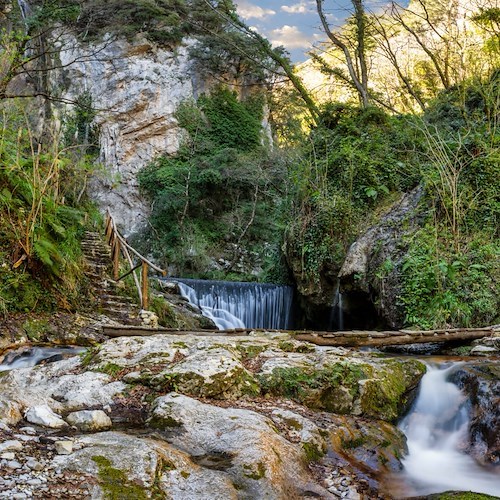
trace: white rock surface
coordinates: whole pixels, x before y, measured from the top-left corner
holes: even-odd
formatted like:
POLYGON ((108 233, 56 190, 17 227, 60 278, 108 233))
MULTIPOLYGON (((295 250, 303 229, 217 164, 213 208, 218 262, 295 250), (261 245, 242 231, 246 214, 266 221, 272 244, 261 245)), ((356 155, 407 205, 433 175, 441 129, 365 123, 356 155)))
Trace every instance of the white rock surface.
POLYGON ((108 405, 113 402, 113 397, 123 391, 126 386, 123 382, 113 381, 110 376, 103 373, 92 372, 74 373, 80 369, 80 358, 76 357, 41 366, 14 370, 9 372, 0 379, 0 420, 10 424, 16 424, 22 417, 22 413, 27 409, 34 406, 47 407, 54 412, 61 413, 108 405))
POLYGON ((110 429, 112 426, 112 422, 108 415, 103 410, 81 410, 83 411, 73 412, 66 416, 66 420, 70 425, 74 426, 79 430, 87 432, 96 432, 110 429))
POLYGON ((173 114, 181 102, 194 96, 196 92, 188 50, 189 42, 172 52, 160 48, 145 39, 137 39, 132 44, 125 40, 105 41, 98 47, 87 47, 73 39, 64 41, 61 56, 62 66, 67 65, 64 74, 57 77, 69 83, 69 88, 64 97, 74 100, 86 91, 91 93, 93 106, 100 111, 95 119, 95 125, 100 128, 100 160, 105 168, 105 174, 96 180, 90 192, 102 208, 110 207, 117 222, 127 234, 135 232, 144 226, 149 210, 148 205, 139 194, 137 176, 138 171, 160 154, 177 152, 182 133, 173 114))
POLYGON ((67 423, 57 414, 50 409, 47 405, 42 405, 40 406, 35 406, 28 409, 25 414, 25 418, 28 422, 46 427, 57 429, 67 427, 67 423))
POLYGON ((304 491, 316 488, 316 493, 326 494, 325 498, 329 497, 328 492, 317 486, 312 486, 305 466, 305 457, 301 449, 293 445, 278 434, 271 420, 253 411, 231 408, 222 408, 202 403, 186 396, 173 393, 156 399, 152 412, 152 423, 169 431, 169 441, 175 446, 206 461, 217 460, 223 457, 228 461, 225 471, 239 487, 242 498, 263 498, 276 499, 289 497, 294 498, 304 496, 304 491))
POLYGON ((61 441, 56 441, 54 444, 56 452, 59 455, 68 455, 72 453, 73 451, 73 441, 67 440, 59 440, 61 441))
POLYGON ((21 442, 17 440, 8 440, 1 443, 0 444, 0 453, 8 452, 19 451, 23 449, 23 446, 21 442))

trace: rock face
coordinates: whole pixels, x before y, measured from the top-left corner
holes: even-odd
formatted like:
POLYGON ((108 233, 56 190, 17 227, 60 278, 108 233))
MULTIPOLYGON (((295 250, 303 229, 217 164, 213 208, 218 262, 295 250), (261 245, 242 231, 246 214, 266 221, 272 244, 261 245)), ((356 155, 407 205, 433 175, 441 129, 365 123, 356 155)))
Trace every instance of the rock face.
POLYGON ((90 192, 101 208, 110 207, 117 222, 128 235, 144 226, 149 210, 147 205, 139 194, 137 176, 139 170, 160 154, 177 152, 182 134, 173 115, 180 102, 197 95, 196 80, 188 54, 189 41, 173 52, 167 51, 144 39, 137 39, 132 42, 124 40, 106 40, 99 45, 88 46, 72 39, 62 42, 60 56, 64 71, 56 77, 60 87, 62 81, 67 87, 64 97, 74 101, 87 92, 91 95, 93 107, 98 111, 93 124, 99 128, 100 161, 104 167, 104 173, 95 180, 90 192))
POLYGON ((405 253, 405 247, 403 241, 403 236, 412 232, 418 225, 419 219, 418 206, 424 192, 423 188, 419 186, 409 193, 405 194, 378 223, 367 231, 351 245, 339 273, 340 284, 341 290, 347 294, 347 298, 351 295, 365 296, 365 302, 375 304, 380 317, 392 328, 402 328, 404 319, 402 308, 398 306, 397 299, 401 286, 399 281, 400 269, 405 253))
POLYGON ((420 223, 419 204, 423 195, 423 187, 417 187, 412 191, 403 195, 380 219, 378 223, 371 227, 354 242, 348 250, 343 263, 335 261, 324 263, 323 268, 313 275, 303 272, 303 256, 291 241, 285 241, 284 251, 296 284, 302 307, 310 324, 319 329, 331 329, 335 320, 339 323, 338 318, 341 309, 345 328, 362 329, 376 329, 380 327, 402 328, 403 324, 403 312, 396 302, 400 287, 399 272, 406 251, 403 238, 417 229, 420 223), (342 298, 339 304, 339 290, 342 298))
POLYGON ((469 453, 481 463, 488 465, 493 464, 500 467, 500 435, 498 431, 500 427, 500 367, 497 362, 486 362, 469 364, 463 366, 453 374, 453 380, 469 397, 471 401, 471 413, 469 453))

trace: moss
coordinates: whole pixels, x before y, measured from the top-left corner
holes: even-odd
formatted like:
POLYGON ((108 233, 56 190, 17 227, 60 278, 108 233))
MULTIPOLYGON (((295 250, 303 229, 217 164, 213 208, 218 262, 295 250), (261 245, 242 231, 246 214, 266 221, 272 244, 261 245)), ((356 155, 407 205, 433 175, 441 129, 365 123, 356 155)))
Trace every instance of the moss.
POLYGON ((175 341, 177 342, 172 343, 172 347, 186 349, 188 348, 188 346, 185 342, 179 341, 175 341))
POLYGON ((106 363, 98 368, 98 371, 109 375, 114 376, 118 373, 124 368, 114 363, 106 363))
POLYGON ((93 456, 92 459, 96 464, 98 468, 98 472, 99 482, 104 494, 104 498, 108 500, 145 500, 150 498, 148 490, 128 480, 124 472, 111 466, 112 462, 104 456, 93 456))
POLYGON ((29 340, 34 342, 41 341, 49 331, 49 322, 45 319, 28 319, 23 323, 22 328, 26 335, 29 340))
POLYGON ((494 500, 499 498, 485 494, 470 492, 444 492, 432 495, 424 497, 428 500, 494 500))
POLYGON ((387 360, 384 364, 381 369, 376 372, 376 378, 364 381, 362 392, 360 399, 362 414, 367 417, 380 419, 392 422, 396 420, 406 410, 412 399, 412 393, 416 388, 421 378, 425 372, 425 365, 418 361, 414 360, 387 360))
POLYGON ((302 443, 302 447, 304 451, 306 456, 307 462, 314 462, 320 460, 325 454, 325 452, 318 447, 318 446, 313 443, 307 442, 302 443))
POLYGON ((343 449, 348 450, 356 449, 357 448, 362 446, 366 443, 366 439, 362 436, 352 439, 345 439, 347 440, 342 439, 341 444, 343 449))
MULTIPOLYGON (((161 416, 155 413, 148 419, 147 423, 150 427, 154 428, 163 429, 174 428, 178 428, 182 427, 182 422, 176 420, 170 416, 161 416)), ((172 467, 175 469, 175 466, 172 467)))
POLYGON ((312 408, 318 408, 339 413, 346 413, 350 411, 354 397, 358 394, 359 388, 358 381, 366 377, 363 365, 345 362, 341 362, 320 368, 306 367, 275 368, 271 374, 260 375, 259 379, 263 392, 291 398, 312 408))
POLYGON ((279 349, 283 351, 288 352, 307 353, 316 351, 314 347, 304 343, 294 343, 290 341, 282 340, 278 344, 279 349))
POLYGON ((239 343, 236 347, 237 350, 243 357, 246 360, 252 359, 256 357, 261 353, 266 350, 268 346, 258 345, 253 344, 239 343))
POLYGON ((244 465, 244 468, 251 471, 251 472, 244 474, 247 477, 254 480, 259 480, 266 476, 266 470, 265 466, 262 462, 258 462, 256 471, 252 465, 244 465))
POLYGON ((166 472, 174 470, 177 468, 173 462, 166 460, 161 464, 161 470, 162 472, 166 472))
POLYGON ((296 420, 292 418, 284 418, 283 420, 287 426, 292 428, 298 431, 300 431, 303 429, 303 425, 299 422, 296 420))
POLYGON ((98 354, 100 350, 100 345, 96 345, 96 346, 86 350, 80 354, 81 360, 81 364, 84 368, 90 365, 91 363, 95 358, 98 354))

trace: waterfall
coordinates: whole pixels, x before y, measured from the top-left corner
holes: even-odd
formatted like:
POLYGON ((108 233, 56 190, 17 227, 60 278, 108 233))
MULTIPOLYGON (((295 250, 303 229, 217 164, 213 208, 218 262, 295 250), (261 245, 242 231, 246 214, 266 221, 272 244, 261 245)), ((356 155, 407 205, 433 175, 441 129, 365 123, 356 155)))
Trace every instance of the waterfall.
POLYGON ((405 475, 410 486, 414 488, 414 495, 426 495, 450 490, 461 491, 470 491, 499 496, 500 492, 500 480, 499 476, 483 468, 461 450, 467 441, 469 425, 469 412, 466 397, 455 384, 447 381, 448 375, 461 364, 454 363, 444 366, 428 365, 428 369, 421 382, 419 394, 410 413, 403 419, 399 427, 406 434, 409 454, 403 461, 405 475))
POLYGON ((341 284, 337 283, 336 290, 334 296, 331 312, 328 330, 341 331, 344 329, 343 306, 343 299, 342 294, 340 291, 340 285, 341 284))
POLYGON ((183 279, 175 279, 179 286, 182 295, 189 300, 191 304, 198 306, 204 315, 212 319, 219 329, 245 328, 287 329, 291 328, 293 291, 292 287, 269 284, 183 279))
POLYGON ((31 8, 29 4, 26 0, 17 0, 21 15, 26 25, 27 21, 27 20, 31 13, 31 8))

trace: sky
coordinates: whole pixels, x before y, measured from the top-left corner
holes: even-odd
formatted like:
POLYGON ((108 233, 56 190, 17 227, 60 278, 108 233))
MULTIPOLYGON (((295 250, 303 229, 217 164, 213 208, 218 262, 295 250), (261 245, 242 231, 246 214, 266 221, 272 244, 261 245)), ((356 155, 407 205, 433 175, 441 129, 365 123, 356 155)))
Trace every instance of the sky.
MULTIPOLYGON (((316 8, 316 0, 234 0, 239 14, 246 23, 268 38, 275 45, 283 45, 289 52, 293 62, 299 63, 308 59, 307 52, 313 45, 326 40, 326 36, 320 28, 320 23, 316 8)), ((324 0, 324 9, 331 27, 341 26, 348 15, 351 4, 349 0, 324 0)), ((384 4, 384 0, 368 0, 366 3, 369 8, 378 7, 384 4)))

